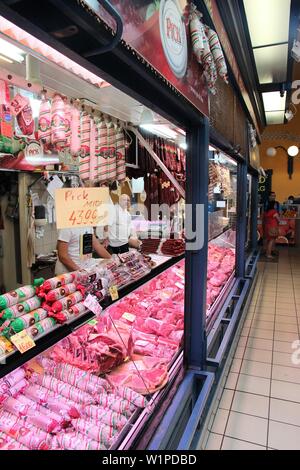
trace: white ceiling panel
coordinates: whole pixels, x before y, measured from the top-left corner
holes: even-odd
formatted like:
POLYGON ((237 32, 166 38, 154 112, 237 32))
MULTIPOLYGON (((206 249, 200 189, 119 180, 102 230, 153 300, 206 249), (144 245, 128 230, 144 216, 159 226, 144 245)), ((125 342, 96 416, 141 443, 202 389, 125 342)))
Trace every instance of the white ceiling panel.
POLYGON ((284 45, 281 45, 255 49, 254 50, 254 55, 260 84, 274 83, 278 83, 285 82, 287 78, 288 49, 288 44, 284 45))
POLYGON ((283 98, 280 94, 280 92, 268 92, 262 94, 263 98, 264 105, 265 111, 285 111, 286 103, 286 93, 285 91, 283 98))
POLYGON ((277 43, 287 42, 289 37, 289 24, 290 16, 291 0, 244 0, 244 4, 250 33, 253 48, 254 47, 277 43))
POLYGON ((277 111, 273 112, 266 112, 266 120, 268 125, 281 124, 285 123, 284 122, 284 111, 277 111))

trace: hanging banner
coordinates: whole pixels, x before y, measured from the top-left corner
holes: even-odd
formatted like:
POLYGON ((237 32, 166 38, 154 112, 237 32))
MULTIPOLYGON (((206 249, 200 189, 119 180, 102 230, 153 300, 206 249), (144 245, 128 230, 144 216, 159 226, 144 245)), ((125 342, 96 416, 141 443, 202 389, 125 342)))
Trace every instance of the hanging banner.
MULTIPOLYGON (((148 62, 203 114, 209 116, 208 92, 202 69, 197 62, 192 52, 189 30, 184 20, 184 12, 187 4, 186 0, 111 0, 111 4, 115 7, 122 17, 124 26, 123 39, 148 62)), ((81 4, 86 5, 105 21, 111 28, 115 29, 114 22, 101 6, 97 0, 81 0, 81 4)))
POLYGON ((109 208, 109 188, 65 188, 63 189, 56 189, 55 194, 56 224, 58 229, 68 228, 104 226, 108 224, 109 208))

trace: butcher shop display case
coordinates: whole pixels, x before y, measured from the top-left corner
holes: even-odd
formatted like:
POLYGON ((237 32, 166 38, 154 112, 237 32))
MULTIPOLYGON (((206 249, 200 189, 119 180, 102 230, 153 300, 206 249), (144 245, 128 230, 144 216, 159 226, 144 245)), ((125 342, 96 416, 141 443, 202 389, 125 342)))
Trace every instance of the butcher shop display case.
POLYGON ((181 352, 184 327, 184 265, 182 260, 87 321, 59 342, 0 379, 0 399, 2 404, 0 412, 0 431, 3 437, 3 448, 18 449, 48 449, 99 450, 138 447, 140 441, 150 440, 156 426, 150 424, 163 401, 175 391, 174 383, 182 377, 183 369, 181 352), (13 438, 10 431, 13 427, 15 431, 13 438))
POLYGON ((209 166, 209 188, 208 192, 209 202, 209 223, 208 228, 209 234, 208 257, 207 292, 207 328, 209 332, 213 325, 214 321, 226 299, 228 293, 233 284, 235 275, 236 233, 237 179, 237 164, 234 160, 223 153, 211 147, 209 166))

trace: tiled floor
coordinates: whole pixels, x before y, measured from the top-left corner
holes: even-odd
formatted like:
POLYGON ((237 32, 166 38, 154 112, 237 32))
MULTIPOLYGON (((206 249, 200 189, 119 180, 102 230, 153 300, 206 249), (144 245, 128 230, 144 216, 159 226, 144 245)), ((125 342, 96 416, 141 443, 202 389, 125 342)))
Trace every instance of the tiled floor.
POLYGON ((217 413, 212 423, 206 450, 251 449, 255 450, 278 449, 300 449, 300 254, 300 250, 281 248, 278 263, 260 263, 258 281, 225 386, 217 413))

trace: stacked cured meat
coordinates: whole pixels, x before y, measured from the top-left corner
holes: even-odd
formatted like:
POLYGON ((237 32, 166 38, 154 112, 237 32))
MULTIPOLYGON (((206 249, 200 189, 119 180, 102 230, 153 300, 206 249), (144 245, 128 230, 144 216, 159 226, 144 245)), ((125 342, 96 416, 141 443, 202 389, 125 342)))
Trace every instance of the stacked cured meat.
POLYGON ((182 263, 161 274, 146 285, 136 291, 109 308, 106 313, 115 321, 118 320, 119 324, 125 324, 132 333, 134 353, 146 356, 158 357, 170 361, 179 349, 183 335, 184 321, 184 286, 182 283, 183 274, 182 263))
POLYGON ((48 313, 48 317, 59 323, 63 323, 67 321, 71 321, 87 312, 87 310, 84 304, 85 292, 85 288, 78 282, 84 274, 79 271, 77 271, 52 278, 44 282, 39 289, 38 295, 43 301, 42 306, 48 313))
POLYGON ((182 239, 168 239, 162 244, 161 251, 162 254, 168 256, 179 256, 185 253, 185 241, 182 239))
POLYGON ((106 264, 106 277, 108 280, 110 286, 114 285, 119 288, 121 288, 148 274, 151 270, 148 262, 138 253, 133 251, 131 252, 122 254, 117 256, 113 260, 106 264))
MULTIPOLYGON (((6 338, 10 338, 14 334, 26 329, 27 333, 32 337, 37 336, 42 332, 50 328, 47 312, 45 309, 41 308, 42 301, 38 296, 38 287, 35 285, 28 285, 7 293, 0 296, 0 328, 1 332, 6 338)), ((38 280, 37 285, 44 280, 38 280)))
POLYGON ((142 249, 141 247, 142 253, 146 254, 157 253, 158 250, 161 242, 161 240, 159 239, 147 238, 149 239, 143 239, 142 244, 142 249))
POLYGON ((59 364, 44 356, 37 358, 37 363, 16 370, 0 380, 0 449, 31 450, 65 449, 78 450, 104 450, 110 448, 116 440, 122 429, 127 425, 138 408, 144 408, 147 404, 147 399, 127 387, 114 386, 106 380, 67 364, 59 364), (39 373, 33 371, 38 367, 39 373))
POLYGON ((207 286, 207 314, 209 317, 209 310, 212 305, 218 296, 234 270, 235 264, 235 250, 230 248, 226 248, 220 247, 216 245, 209 245, 208 260, 208 268, 207 277, 208 281, 207 286))
POLYGON ((169 239, 162 241, 158 239, 144 239, 142 245, 142 251, 144 254, 148 254, 160 252, 166 256, 178 256, 182 255, 185 251, 185 241, 182 239, 169 239))

